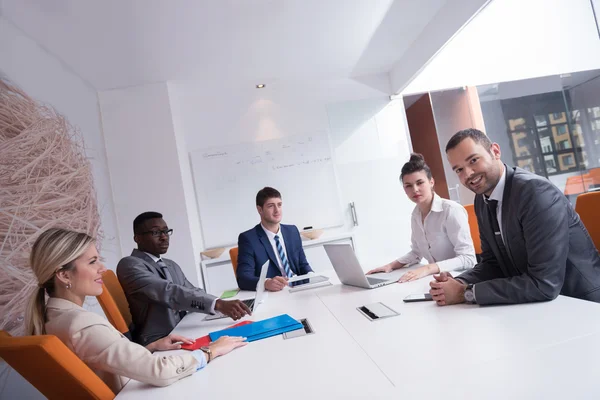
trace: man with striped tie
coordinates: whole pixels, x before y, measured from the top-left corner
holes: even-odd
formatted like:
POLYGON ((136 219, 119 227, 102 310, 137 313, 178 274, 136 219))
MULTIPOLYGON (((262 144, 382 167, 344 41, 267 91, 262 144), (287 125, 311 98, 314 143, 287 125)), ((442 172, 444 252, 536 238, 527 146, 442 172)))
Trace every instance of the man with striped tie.
POLYGON ((173 229, 169 228, 159 212, 145 212, 136 217, 133 224, 134 238, 138 248, 133 250, 131 255, 122 259, 117 266, 117 276, 127 298, 132 316, 133 325, 130 329, 136 342, 145 345, 168 335, 184 316, 189 312, 212 313, 219 312, 237 320, 252 312, 241 300, 226 301, 209 294, 189 282, 179 265, 173 261, 163 257, 168 250, 173 229))
POLYGON ((304 252, 299 232, 296 226, 281 224, 282 216, 282 198, 280 192, 270 187, 265 187, 258 192, 256 198, 256 207, 261 219, 260 223, 253 228, 240 234, 238 240, 238 263, 236 275, 238 286, 244 290, 255 290, 259 279, 262 265, 268 260, 270 261, 264 288, 270 291, 281 291, 286 285, 289 278, 296 275, 304 275, 312 271, 304 252))

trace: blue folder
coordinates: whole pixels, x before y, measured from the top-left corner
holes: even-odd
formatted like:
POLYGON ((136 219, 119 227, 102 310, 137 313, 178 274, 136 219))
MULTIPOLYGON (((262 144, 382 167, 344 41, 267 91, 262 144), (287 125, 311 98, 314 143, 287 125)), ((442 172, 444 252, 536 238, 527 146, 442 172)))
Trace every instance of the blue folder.
POLYGON ((251 342, 287 332, 303 328, 302 324, 286 314, 282 314, 282 315, 260 321, 257 321, 251 324, 236 327, 213 332, 209 334, 211 341, 215 341, 222 336, 237 336, 246 337, 248 342, 251 342))

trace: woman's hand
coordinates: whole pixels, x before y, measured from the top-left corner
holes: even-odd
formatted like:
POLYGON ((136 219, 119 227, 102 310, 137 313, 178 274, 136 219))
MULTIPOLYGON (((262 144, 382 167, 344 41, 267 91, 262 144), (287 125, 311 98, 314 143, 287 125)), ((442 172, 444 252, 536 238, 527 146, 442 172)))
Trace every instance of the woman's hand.
POLYGON ((402 275, 398 281, 400 283, 402 283, 416 280, 432 274, 439 273, 439 267, 435 264, 429 264, 410 271, 402 275))
POLYGON ((211 343, 208 347, 211 349, 212 359, 226 354, 230 352, 236 348, 245 346, 248 344, 245 337, 238 337, 222 336, 216 341, 211 343))
POLYGON ((392 264, 390 263, 378 268, 373 269, 367 272, 366 275, 377 273, 389 273, 393 271, 392 264))
POLYGON ((181 344, 193 344, 194 340, 175 334, 170 334, 170 335, 151 343, 145 347, 152 352, 157 351, 161 351, 181 349, 181 344))

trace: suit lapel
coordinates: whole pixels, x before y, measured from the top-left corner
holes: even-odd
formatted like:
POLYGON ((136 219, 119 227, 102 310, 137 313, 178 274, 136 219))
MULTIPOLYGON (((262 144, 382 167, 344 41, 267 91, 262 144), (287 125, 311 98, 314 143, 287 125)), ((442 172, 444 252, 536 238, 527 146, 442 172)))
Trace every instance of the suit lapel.
MULTIPOLYGON (((506 169, 506 177, 504 191, 502 199, 502 221, 500 222, 502 225, 502 231, 506 236, 508 232, 508 224, 510 213, 510 206, 511 208, 510 197, 511 193, 514 174, 515 173, 514 169, 507 167, 509 166, 504 165, 506 169)), ((503 241, 512 266, 516 269, 516 265, 513 258, 508 240, 504 239, 503 241)))
MULTIPOLYGON (((131 256, 142 259, 144 261, 152 267, 163 279, 167 279, 166 275, 163 272, 159 265, 149 256, 145 253, 139 250, 135 249, 134 249, 131 255, 131 256)), ((172 271, 171 273, 172 277, 174 275, 172 271)))
POLYGON ((274 264, 278 271, 279 271, 278 262, 274 252, 272 246, 261 225, 259 223, 255 228, 259 237, 259 239, 261 243, 264 247, 269 257, 269 258, 274 264))

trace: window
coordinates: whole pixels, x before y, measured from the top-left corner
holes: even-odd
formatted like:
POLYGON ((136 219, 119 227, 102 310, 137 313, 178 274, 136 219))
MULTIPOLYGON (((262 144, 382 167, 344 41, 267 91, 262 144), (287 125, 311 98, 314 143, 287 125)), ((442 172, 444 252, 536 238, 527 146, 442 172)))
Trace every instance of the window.
POLYGON ((559 125, 557 128, 558 133, 559 135, 563 135, 567 133, 567 129, 566 125, 559 125))
POLYGON ((550 153, 552 152, 552 148, 551 141, 549 137, 541 137, 540 140, 540 142, 543 154, 544 153, 550 153))
POLYGON ((533 161, 530 157, 529 159, 519 160, 518 159, 518 163, 517 163, 519 167, 528 171, 531 172, 535 173, 534 167, 533 165, 533 161))
POLYGON ((557 171, 556 167, 556 163, 555 159, 553 155, 546 155, 545 157, 544 155, 544 160, 547 172, 550 173, 556 173, 557 171))
POLYGON ((518 118, 516 119, 511 119, 509 122, 509 127, 511 131, 514 131, 520 129, 524 129, 526 124, 525 123, 525 118, 518 118))
POLYGON ((569 149, 571 148, 571 144, 569 139, 567 139, 560 141, 558 144, 558 149, 563 150, 569 149))
POLYGON ((541 115, 543 116, 535 116, 535 122, 537 127, 543 127, 547 125, 547 122, 545 116, 541 115))
POLYGON ((572 155, 567 155, 562 158, 564 166, 570 166, 574 165, 574 159, 572 155))

